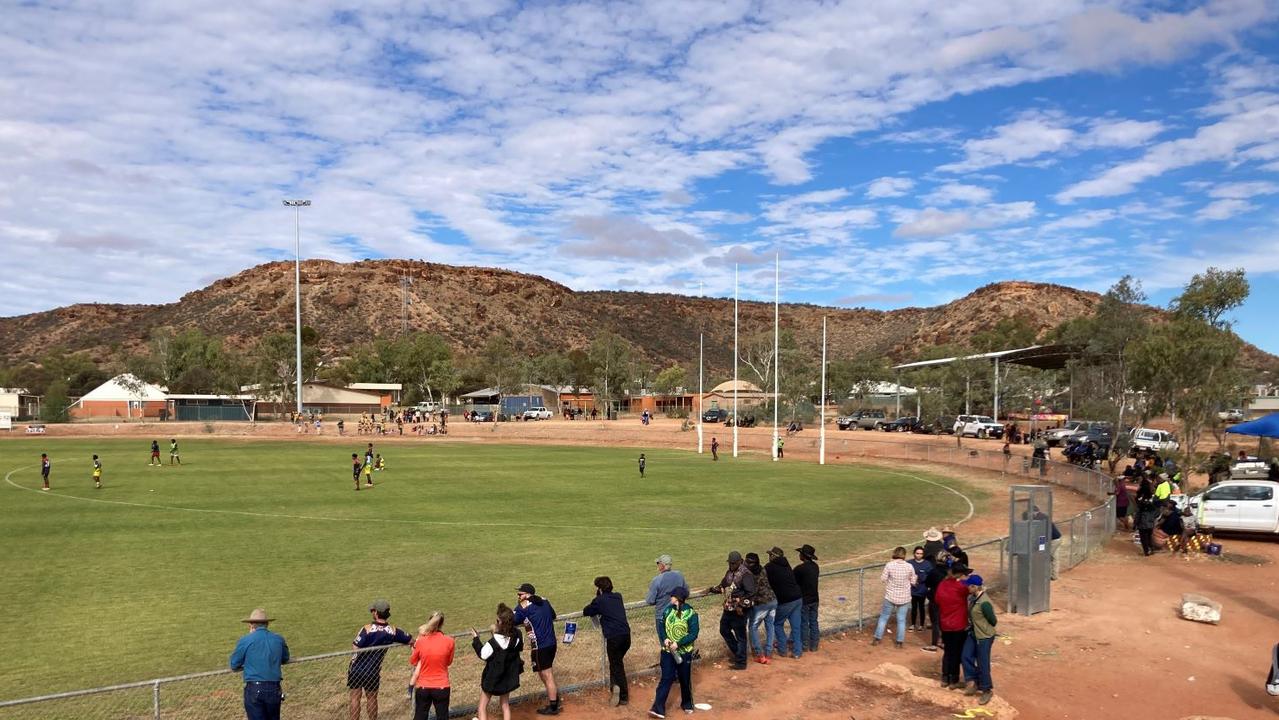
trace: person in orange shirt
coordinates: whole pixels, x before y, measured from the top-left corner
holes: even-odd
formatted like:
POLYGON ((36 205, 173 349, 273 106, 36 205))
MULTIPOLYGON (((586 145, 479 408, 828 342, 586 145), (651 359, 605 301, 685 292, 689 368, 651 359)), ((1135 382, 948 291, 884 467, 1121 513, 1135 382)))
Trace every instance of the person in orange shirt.
POLYGON ((414 711, 413 720, 429 720, 430 710, 434 706, 436 720, 446 720, 449 716, 450 686, 448 670, 454 658, 455 643, 453 638, 441 632, 445 617, 437 610, 419 630, 419 636, 415 643, 409 662, 415 666, 413 677, 414 699, 414 711))

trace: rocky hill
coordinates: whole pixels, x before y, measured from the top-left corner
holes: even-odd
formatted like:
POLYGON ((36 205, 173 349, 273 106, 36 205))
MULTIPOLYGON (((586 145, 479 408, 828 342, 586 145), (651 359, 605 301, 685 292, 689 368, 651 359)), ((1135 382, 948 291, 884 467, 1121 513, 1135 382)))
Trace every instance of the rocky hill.
MULTIPOLYGON (((599 331, 609 329, 626 338, 654 363, 696 361, 698 332, 706 332, 707 363, 721 368, 731 362, 733 300, 633 292, 577 292, 541 277, 506 270, 452 266, 404 260, 365 261, 347 264, 312 259, 302 264, 303 323, 318 330, 320 347, 328 357, 345 355, 352 342, 401 331, 401 275, 412 277, 409 328, 442 334, 462 355, 480 346, 491 333, 508 332, 519 346, 530 353, 585 348, 599 331)), ((256 266, 164 305, 82 304, 0 320, 0 364, 34 359, 52 348, 92 351, 103 360, 140 347, 156 329, 196 327, 245 348, 267 333, 293 329, 293 264, 286 261, 256 266)), ((804 347, 819 347, 822 317, 827 315, 831 358, 869 352, 910 360, 924 347, 942 343, 962 343, 1005 317, 1019 316, 1042 332, 1067 319, 1092 312, 1099 295, 1053 284, 1006 282, 986 286, 944 306, 883 311, 786 304, 780 309, 782 323, 804 347)), ((745 301, 740 308, 742 335, 771 330, 772 305, 745 301)))

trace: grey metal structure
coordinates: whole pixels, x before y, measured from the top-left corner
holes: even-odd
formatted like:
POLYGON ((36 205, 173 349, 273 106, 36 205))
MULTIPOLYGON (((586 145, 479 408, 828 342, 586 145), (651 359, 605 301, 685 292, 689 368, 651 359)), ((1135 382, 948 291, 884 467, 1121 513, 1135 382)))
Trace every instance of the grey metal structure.
POLYGON ((1008 612, 1030 615, 1051 610, 1050 593, 1054 547, 1052 537, 1052 487, 1045 485, 1012 485, 1009 489, 1010 562, 1009 567, 1008 612))

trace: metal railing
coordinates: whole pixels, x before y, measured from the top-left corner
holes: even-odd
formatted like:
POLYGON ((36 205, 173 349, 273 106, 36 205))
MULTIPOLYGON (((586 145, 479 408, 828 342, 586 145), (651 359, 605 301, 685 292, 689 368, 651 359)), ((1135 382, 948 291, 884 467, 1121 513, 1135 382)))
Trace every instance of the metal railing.
MULTIPOLYGON (((225 669, 0 702, 0 720, 50 720, 64 718, 211 720, 243 716, 243 684, 238 674, 225 669)), ((1100 472, 1049 461, 1040 466, 1025 458, 984 450, 903 443, 875 443, 874 453, 859 453, 855 446, 868 441, 836 438, 828 443, 827 452, 957 465, 1018 476, 1033 482, 1045 482, 1073 489, 1102 503, 1057 523, 1063 535, 1057 558, 1060 570, 1073 568, 1104 544, 1115 528, 1111 479, 1100 472)), ((292 720, 346 717, 352 684, 368 686, 373 671, 350 650, 294 658, 284 669, 284 715, 292 720)), ((883 594, 878 574, 884 562, 822 572, 818 627, 823 635, 855 628, 860 630, 877 620, 883 594)), ((563 638, 565 622, 579 622, 575 641, 560 648, 553 668, 562 694, 608 685, 608 666, 602 634, 578 612, 559 616, 555 622, 557 637, 563 638)), ((385 655, 378 668, 380 718, 411 718, 409 647, 399 645, 362 651, 385 655)), ((469 632, 455 634, 455 660, 451 668, 451 716, 471 716, 477 707, 482 663, 473 651, 469 632)), ((639 601, 626 606, 634 640, 625 660, 631 677, 655 672, 659 661, 654 608, 639 601)), ((726 649, 717 632, 721 597, 697 591, 688 601, 701 615, 700 663, 726 658, 726 649)), ((980 570, 990 587, 1007 585, 1007 537, 1000 537, 964 546, 971 567, 980 570)), ((544 689, 534 673, 525 672, 511 702, 523 702, 545 696, 544 689)))

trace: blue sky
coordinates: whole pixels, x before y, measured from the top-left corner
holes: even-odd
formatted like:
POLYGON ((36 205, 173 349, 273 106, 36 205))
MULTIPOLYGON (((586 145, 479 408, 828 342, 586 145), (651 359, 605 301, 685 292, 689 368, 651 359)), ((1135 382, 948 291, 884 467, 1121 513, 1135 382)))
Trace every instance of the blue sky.
POLYGON ((1034 2, 898 3, 764 2, 527 3, 441 0, 404 6, 399 2, 206 4, 26 4, 7 8, 0 36, 0 263, 21 270, 0 276, 0 315, 22 314, 75 302, 166 302, 256 263, 291 255, 293 224, 282 197, 312 198, 303 216, 304 255, 342 260, 388 256, 505 267, 541 274, 577 289, 633 289, 729 295, 738 263, 745 297, 771 297, 772 253, 781 253, 784 300, 880 308, 941 304, 994 280, 1025 279, 1103 290, 1125 273, 1139 277, 1154 303, 1165 304, 1192 275, 1210 266, 1248 269, 1254 295, 1235 317, 1244 338, 1279 353, 1279 5, 1273 0, 1186 2, 1034 2))

